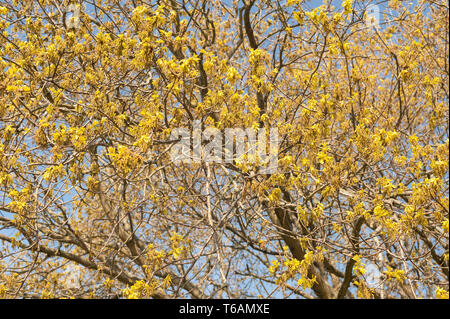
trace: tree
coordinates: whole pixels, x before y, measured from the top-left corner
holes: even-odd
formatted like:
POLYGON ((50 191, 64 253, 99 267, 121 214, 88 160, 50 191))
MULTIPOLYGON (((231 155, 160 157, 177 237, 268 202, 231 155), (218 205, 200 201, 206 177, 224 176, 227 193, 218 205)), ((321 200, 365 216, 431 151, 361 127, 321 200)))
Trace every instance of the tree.
POLYGON ((448 1, 384 1, 373 4, 357 1, 313 3, 301 0, 273 1, 237 0, 84 1, 64 3, 52 0, 0 0, 0 248, 0 297, 7 298, 245 298, 249 297, 324 298, 448 298, 449 270, 449 186, 448 1), (195 120, 204 128, 214 128, 223 133, 228 128, 275 128, 278 133, 277 170, 263 173, 247 154, 229 161, 174 162, 169 155, 180 139, 172 137, 175 128, 193 128, 195 120), (380 16, 369 14, 375 7, 380 16))

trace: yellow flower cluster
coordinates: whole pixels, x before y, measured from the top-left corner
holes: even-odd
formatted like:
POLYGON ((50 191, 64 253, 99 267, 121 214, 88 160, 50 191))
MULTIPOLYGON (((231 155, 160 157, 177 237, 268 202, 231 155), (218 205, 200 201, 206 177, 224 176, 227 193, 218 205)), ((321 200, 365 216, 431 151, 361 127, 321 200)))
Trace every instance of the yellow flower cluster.
POLYGON ((112 160, 112 161, 119 171, 124 175, 128 174, 133 170, 139 167, 143 160, 141 156, 137 154, 132 151, 127 147, 123 145, 119 145, 117 148, 111 147, 108 148, 108 155, 112 160))

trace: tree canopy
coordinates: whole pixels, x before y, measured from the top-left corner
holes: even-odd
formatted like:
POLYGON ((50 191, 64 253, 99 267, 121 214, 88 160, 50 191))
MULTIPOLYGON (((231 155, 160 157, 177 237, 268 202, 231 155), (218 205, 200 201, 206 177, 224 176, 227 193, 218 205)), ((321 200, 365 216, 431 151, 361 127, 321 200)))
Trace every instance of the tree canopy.
POLYGON ((71 1, 43 0, 0 0, 0 298, 448 298, 449 278, 449 123, 449 6, 445 0, 383 1, 227 0, 93 0, 71 1), (169 155, 177 141, 170 137, 175 128, 192 128, 195 121, 221 132, 228 128, 276 129, 278 133, 277 170, 265 174, 247 157, 226 161, 174 162, 169 155))

